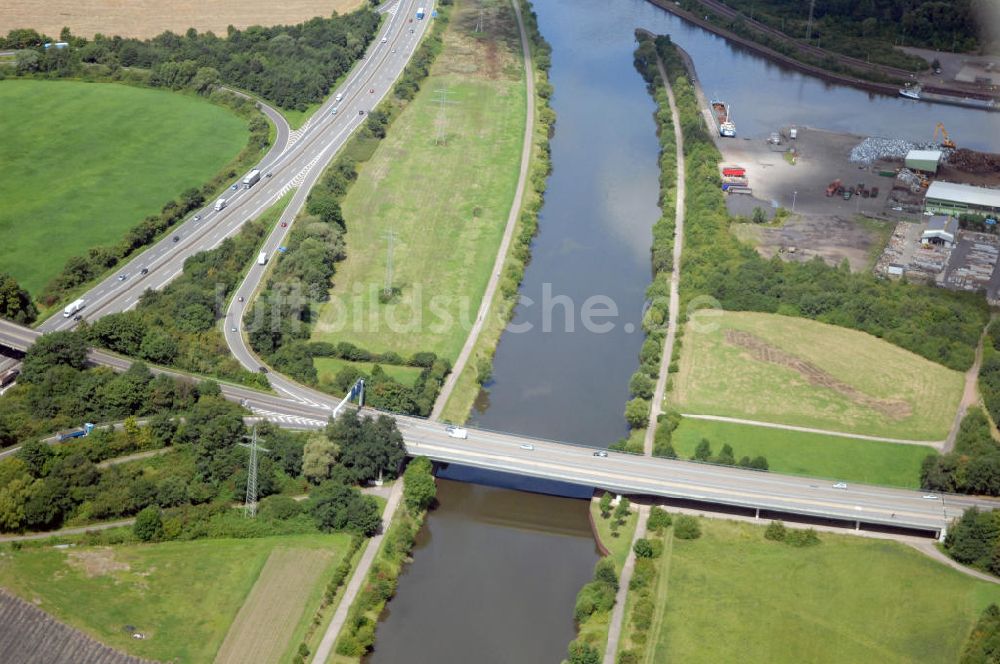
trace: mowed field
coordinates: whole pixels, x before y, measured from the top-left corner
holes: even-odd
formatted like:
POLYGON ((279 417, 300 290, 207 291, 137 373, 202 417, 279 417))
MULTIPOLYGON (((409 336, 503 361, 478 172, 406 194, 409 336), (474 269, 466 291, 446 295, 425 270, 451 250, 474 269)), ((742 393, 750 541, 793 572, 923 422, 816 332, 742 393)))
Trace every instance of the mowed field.
POLYGON ((108 36, 153 37, 167 30, 180 34, 193 27, 200 32, 211 31, 224 36, 229 25, 242 28, 252 25, 267 26, 298 23, 316 16, 330 16, 334 11, 345 13, 361 6, 365 0, 285 0, 278 2, 263 0, 215 0, 211 3, 192 0, 47 0, 5 0, 0 6, 0 33, 5 34, 13 28, 31 28, 53 37, 58 37, 62 27, 70 27, 73 34, 90 38, 97 32, 108 36))
POLYGON ((880 442, 826 435, 774 429, 750 425, 683 418, 680 425, 673 434, 672 444, 680 458, 691 458, 701 439, 709 440, 713 454, 718 454, 724 444, 732 445, 736 458, 763 456, 767 458, 770 471, 871 484, 918 488, 921 463, 929 454, 936 454, 936 449, 926 446, 880 442))
POLYGON ((253 662, 267 663, 279 661, 289 646, 297 625, 302 620, 309 598, 323 589, 320 579, 333 563, 338 563, 344 550, 281 548, 272 552, 231 627, 215 659, 216 664, 247 664, 253 662))
POLYGON ((246 124, 232 113, 200 99, 169 92, 116 85, 60 81, 7 80, 0 82, 0 162, 4 167, 4 177, 0 179, 0 271, 9 272, 35 295, 61 270, 69 257, 86 253, 89 247, 116 243, 130 229, 186 189, 206 183, 241 151, 247 140, 246 124))
POLYGON ((525 88, 516 27, 510 5, 500 3, 485 35, 472 34, 480 12, 471 2, 457 6, 446 35, 444 48, 415 100, 403 111, 362 171, 342 204, 346 225, 347 259, 338 266, 331 302, 325 306, 313 331, 313 340, 348 341, 374 352, 392 350, 406 357, 417 351, 431 351, 453 360, 457 357, 478 308, 493 265, 516 186, 525 118, 525 88), (400 292, 388 305, 379 302, 378 294, 385 283, 389 232, 393 233, 392 285, 400 292))
MULTIPOLYGON (((350 536, 335 534, 246 539, 205 540, 119 547, 80 547, 71 549, 33 548, 5 552, 0 558, 0 585, 104 643, 139 656, 162 661, 211 662, 273 551, 303 552, 311 560, 317 550, 334 565, 348 549, 350 536), (147 637, 143 640, 134 640, 124 626, 130 625, 147 637)), ((289 602, 282 588, 291 586, 302 572, 295 571, 284 586, 277 587, 270 600, 276 610, 289 602)), ((294 598, 302 608, 303 596, 294 598)), ((282 553, 278 560, 288 560, 282 553)))
POLYGON ((742 312, 719 312, 686 326, 678 372, 674 379, 671 400, 680 412, 719 415, 847 432, 906 439, 936 441, 946 437, 963 390, 963 375, 867 334, 809 320, 776 315, 742 312))
POLYGON ((820 533, 821 544, 803 549, 763 539, 764 527, 713 519, 701 519, 702 537, 694 541, 674 540, 660 560, 661 573, 666 573, 668 582, 660 588, 660 603, 665 602, 665 612, 659 632, 648 635, 653 645, 646 662, 797 664, 801 662, 841 664, 956 663, 962 645, 982 610, 991 602, 1000 602, 1000 585, 976 580, 895 542, 820 533))

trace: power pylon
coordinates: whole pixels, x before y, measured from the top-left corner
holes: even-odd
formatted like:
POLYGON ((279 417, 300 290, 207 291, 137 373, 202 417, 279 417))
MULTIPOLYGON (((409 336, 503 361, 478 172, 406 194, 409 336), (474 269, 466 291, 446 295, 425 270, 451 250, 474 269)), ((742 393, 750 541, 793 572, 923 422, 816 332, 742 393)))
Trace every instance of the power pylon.
POLYGON ((258 469, 258 451, 267 453, 271 450, 258 446, 257 426, 254 426, 250 443, 237 443, 241 446, 246 447, 250 450, 250 457, 248 467, 248 474, 247 487, 244 510, 244 516, 247 518, 254 518, 256 514, 258 491, 257 473, 258 469))

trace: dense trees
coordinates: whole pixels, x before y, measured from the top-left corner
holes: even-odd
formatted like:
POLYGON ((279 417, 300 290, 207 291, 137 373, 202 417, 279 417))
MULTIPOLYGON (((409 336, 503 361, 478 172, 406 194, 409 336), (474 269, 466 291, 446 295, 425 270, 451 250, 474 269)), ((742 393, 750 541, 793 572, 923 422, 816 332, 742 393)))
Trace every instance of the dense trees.
POLYGON ((993 664, 1000 661, 1000 608, 995 604, 990 604, 983 612, 970 634, 961 654, 960 664, 993 664))
POLYGON ((28 324, 34 322, 38 312, 27 291, 21 287, 15 279, 9 274, 0 272, 0 318, 5 318, 21 324, 28 324))
POLYGON ((376 480, 381 477, 392 478, 397 477, 406 452, 402 437, 393 419, 387 416, 381 415, 377 418, 359 417, 355 411, 349 409, 327 427, 327 437, 340 448, 339 462, 347 470, 347 475, 353 482, 362 483, 376 480))
POLYGON ((324 531, 345 530, 353 530, 368 536, 375 534, 381 526, 381 519, 376 501, 371 497, 363 495, 355 488, 338 481, 329 481, 321 484, 310 493, 306 509, 315 520, 319 528, 324 531))
POLYGON ((436 485, 433 473, 433 465, 427 457, 417 457, 408 465, 404 474, 404 501, 410 511, 415 513, 425 511, 433 505, 436 497, 436 485))
POLYGON ((379 15, 368 7, 349 14, 327 18, 317 17, 298 25, 269 27, 253 26, 241 31, 230 26, 225 38, 209 32, 200 34, 191 29, 182 35, 166 32, 152 39, 142 40, 98 35, 91 41, 72 37, 70 49, 44 49, 41 44, 50 40, 30 30, 12 30, 5 41, 7 48, 32 50, 17 60, 18 71, 70 75, 83 71, 84 66, 100 66, 113 71, 122 68, 149 70, 150 85, 174 89, 188 88, 203 90, 219 82, 252 92, 285 108, 301 110, 325 97, 334 83, 348 71, 370 43, 380 22, 379 15))
POLYGON ((1000 576, 1000 522, 996 511, 981 512, 974 507, 965 511, 957 521, 953 523, 947 533, 944 544, 946 552, 957 561, 1000 576))
POLYGON ((960 493, 969 493, 1000 496, 1000 445, 993 439, 988 418, 979 407, 969 409, 960 426, 953 451, 944 455, 931 454, 926 457, 921 467, 921 485, 923 489, 960 493))

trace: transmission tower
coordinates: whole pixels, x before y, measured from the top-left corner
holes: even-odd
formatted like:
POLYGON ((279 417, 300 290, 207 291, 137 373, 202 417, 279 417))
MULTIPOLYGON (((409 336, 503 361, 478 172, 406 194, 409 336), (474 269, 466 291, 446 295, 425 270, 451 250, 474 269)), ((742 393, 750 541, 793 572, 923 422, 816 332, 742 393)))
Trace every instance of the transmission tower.
POLYGON ((806 42, 808 43, 811 38, 812 24, 813 20, 815 0, 810 0, 808 20, 807 21, 806 42))
POLYGON ((257 430, 255 425, 253 429, 250 443, 239 443, 240 446, 247 447, 250 451, 250 457, 248 467, 248 474, 247 487, 244 510, 244 516, 248 518, 254 518, 256 513, 258 490, 257 481, 258 461, 257 457, 258 451, 267 453, 271 450, 258 446, 257 430))
POLYGON ((437 134, 435 142, 438 146, 445 143, 447 125, 446 104, 457 104, 458 102, 449 100, 447 96, 453 94, 453 91, 442 88, 435 91, 436 97, 435 101, 438 103, 439 108, 437 120, 437 134))

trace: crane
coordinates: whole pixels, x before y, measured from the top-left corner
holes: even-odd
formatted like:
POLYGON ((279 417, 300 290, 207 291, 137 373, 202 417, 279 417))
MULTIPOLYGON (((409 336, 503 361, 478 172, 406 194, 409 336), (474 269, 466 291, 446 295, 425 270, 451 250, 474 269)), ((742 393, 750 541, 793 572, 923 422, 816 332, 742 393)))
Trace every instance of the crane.
POLYGON ((945 127, 942 122, 937 122, 934 132, 932 142, 936 142, 939 134, 939 132, 943 139, 941 143, 942 147, 947 148, 955 148, 956 144, 951 140, 945 127))

